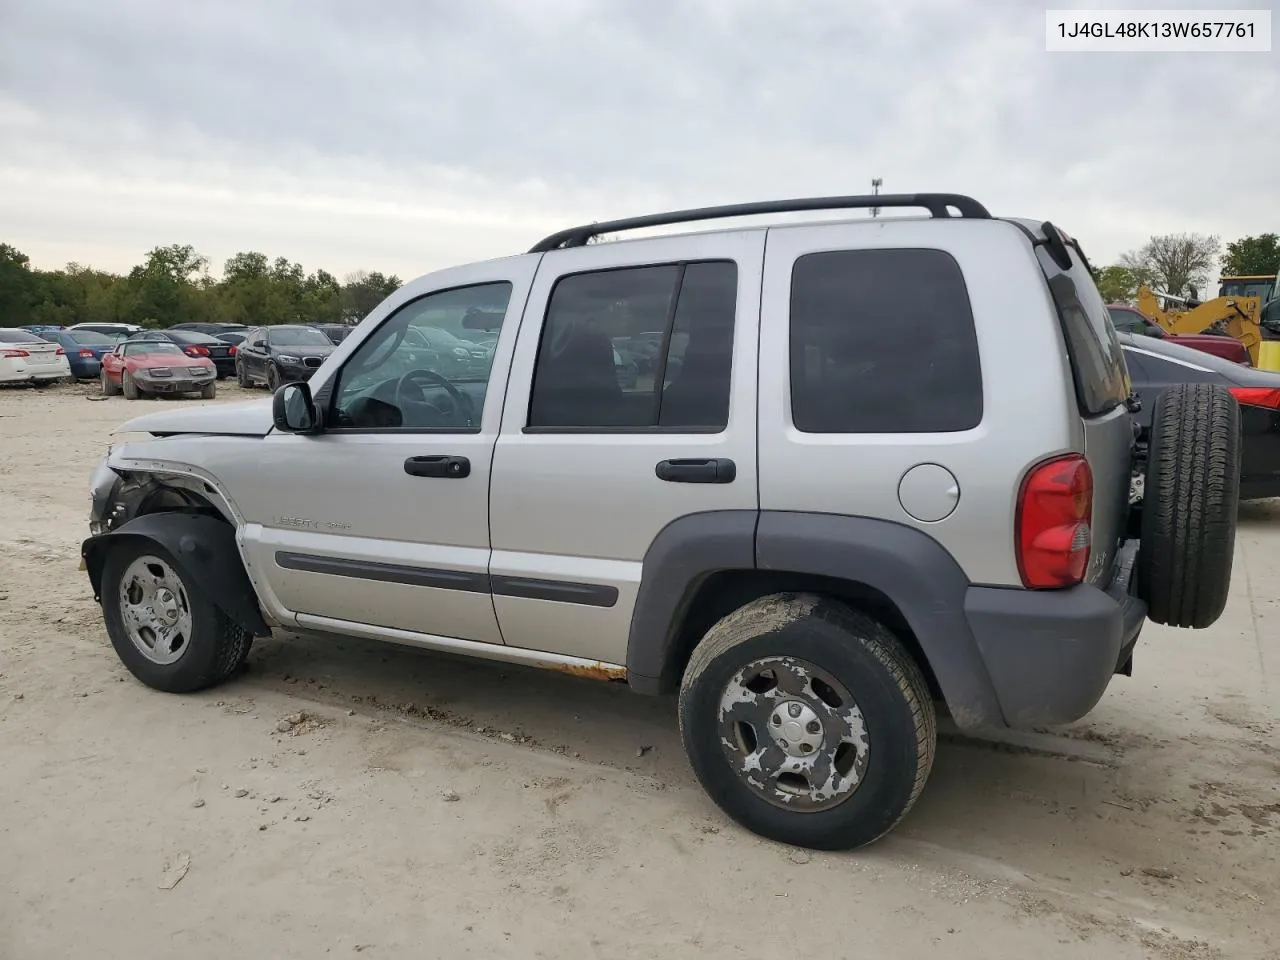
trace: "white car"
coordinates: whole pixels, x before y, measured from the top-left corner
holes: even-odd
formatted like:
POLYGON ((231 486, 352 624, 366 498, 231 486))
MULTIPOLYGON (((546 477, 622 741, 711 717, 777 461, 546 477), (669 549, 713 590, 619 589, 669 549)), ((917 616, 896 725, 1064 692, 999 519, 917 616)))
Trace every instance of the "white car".
POLYGON ((71 376, 69 362, 62 347, 56 343, 44 340, 34 333, 21 329, 0 329, 0 384, 27 383, 40 387, 71 376))

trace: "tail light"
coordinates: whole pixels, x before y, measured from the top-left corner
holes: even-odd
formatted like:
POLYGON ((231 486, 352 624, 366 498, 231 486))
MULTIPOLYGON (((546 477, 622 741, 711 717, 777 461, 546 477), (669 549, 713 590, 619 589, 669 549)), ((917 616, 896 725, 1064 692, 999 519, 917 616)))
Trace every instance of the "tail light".
POLYGON ((19 349, 0 349, 0 358, 15 359, 22 359, 29 358, 30 355, 27 351, 19 349))
POLYGON ((90 359, 94 357, 94 353, 90 350, 79 350, 78 353, 78 357, 82 359, 88 358, 90 359))
POLYGON ((1034 467, 1023 481, 1018 498, 1016 522, 1017 563, 1024 586, 1035 589, 1046 589, 1070 586, 1083 581, 1090 554, 1093 481, 1091 470, 1085 456, 1074 454, 1051 459, 1034 467))
POLYGON ((209 356, 209 352, 207 348, 200 346, 189 346, 184 349, 187 355, 194 357, 205 357, 209 356))
POLYGON ((229 347, 228 354, 229 356, 233 357, 237 355, 237 348, 234 344, 229 347))
POLYGON ((65 356, 65 351, 63 347, 60 346, 55 349, 55 356, 65 356))
POLYGON ((1228 390, 1240 404, 1266 408, 1273 410, 1280 410, 1280 388, 1250 387, 1233 387, 1228 390))

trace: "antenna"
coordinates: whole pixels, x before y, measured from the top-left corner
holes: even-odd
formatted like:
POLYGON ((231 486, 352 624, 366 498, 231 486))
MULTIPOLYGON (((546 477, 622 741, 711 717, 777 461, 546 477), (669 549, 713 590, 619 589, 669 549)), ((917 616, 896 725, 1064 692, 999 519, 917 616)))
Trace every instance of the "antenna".
MULTIPOLYGON (((878 196, 883 182, 883 178, 874 178, 870 181, 873 188, 873 196, 878 196)), ((877 206, 873 206, 870 211, 871 218, 877 218, 881 209, 877 206)))

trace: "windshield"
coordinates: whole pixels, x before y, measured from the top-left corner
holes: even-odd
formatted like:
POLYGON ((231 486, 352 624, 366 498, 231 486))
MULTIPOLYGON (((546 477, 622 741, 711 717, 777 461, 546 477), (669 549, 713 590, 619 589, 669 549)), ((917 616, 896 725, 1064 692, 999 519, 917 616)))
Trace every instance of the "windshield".
POLYGON ((117 341, 113 338, 97 332, 82 330, 69 331, 68 334, 76 343, 87 346, 104 346, 113 344, 117 341))
POLYGON ((273 346, 333 347, 332 342, 320 331, 309 328, 268 329, 268 341, 273 346))
POLYGON ((32 343, 43 339, 36 334, 30 331, 9 329, 0 329, 0 342, 15 343, 32 343))
POLYGON ((132 341, 122 344, 125 356, 132 356, 160 354, 175 354, 179 356, 186 356, 178 345, 166 340, 144 340, 142 341, 132 341))
POLYGON ((1237 280, 1223 281, 1220 290, 1220 296, 1258 297, 1265 305, 1271 296, 1275 283, 1275 278, 1244 280, 1237 280))

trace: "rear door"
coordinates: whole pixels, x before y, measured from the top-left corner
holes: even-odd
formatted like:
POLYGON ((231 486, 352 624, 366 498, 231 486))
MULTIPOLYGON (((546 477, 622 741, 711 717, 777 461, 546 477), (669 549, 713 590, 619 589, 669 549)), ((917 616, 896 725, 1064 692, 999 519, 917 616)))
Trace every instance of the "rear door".
POLYGON ((709 511, 758 508, 755 391, 763 230, 593 245, 550 252, 542 259, 521 326, 491 481, 491 587, 503 638, 508 645, 625 664, 630 624, 646 551, 666 525, 684 516, 709 511), (656 363, 640 368, 636 344, 655 332, 659 341, 656 363))

